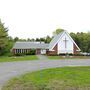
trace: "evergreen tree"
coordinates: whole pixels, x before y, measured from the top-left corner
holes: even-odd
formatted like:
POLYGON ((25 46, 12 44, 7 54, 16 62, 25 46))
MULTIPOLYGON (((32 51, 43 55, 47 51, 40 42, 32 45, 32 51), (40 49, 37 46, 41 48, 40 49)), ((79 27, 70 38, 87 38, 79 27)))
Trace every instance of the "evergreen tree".
POLYGON ((1 22, 1 19, 0 22, 0 54, 1 56, 4 52, 5 48, 7 44, 8 36, 8 32, 7 34, 8 30, 8 29, 4 27, 4 23, 1 22))

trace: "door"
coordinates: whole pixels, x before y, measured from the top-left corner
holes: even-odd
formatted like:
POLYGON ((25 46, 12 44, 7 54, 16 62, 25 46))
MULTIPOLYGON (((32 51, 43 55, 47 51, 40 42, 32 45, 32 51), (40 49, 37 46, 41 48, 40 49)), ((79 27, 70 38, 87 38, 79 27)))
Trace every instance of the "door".
POLYGON ((36 54, 39 55, 41 54, 41 49, 36 49, 36 54))

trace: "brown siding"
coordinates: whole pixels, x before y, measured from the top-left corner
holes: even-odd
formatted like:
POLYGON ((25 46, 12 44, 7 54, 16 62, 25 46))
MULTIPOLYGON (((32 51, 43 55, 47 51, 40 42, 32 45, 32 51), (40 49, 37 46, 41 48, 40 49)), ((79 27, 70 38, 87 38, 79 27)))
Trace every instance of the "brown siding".
POLYGON ((15 54, 15 50, 17 49, 12 49, 12 53, 15 54))
POLYGON ((79 54, 81 52, 77 51, 78 49, 74 43, 73 46, 74 47, 73 50, 74 54, 79 54))
POLYGON ((53 49, 55 51, 47 51, 47 55, 57 55, 58 45, 57 43, 53 49))
POLYGON ((41 54, 41 49, 36 49, 36 54, 41 54))

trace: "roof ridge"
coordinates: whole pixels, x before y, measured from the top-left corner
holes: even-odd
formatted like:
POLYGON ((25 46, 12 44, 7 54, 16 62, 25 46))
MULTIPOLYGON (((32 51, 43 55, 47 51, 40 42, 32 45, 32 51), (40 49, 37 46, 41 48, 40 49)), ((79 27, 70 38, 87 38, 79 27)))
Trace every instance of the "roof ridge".
POLYGON ((58 40, 62 35, 62 34, 66 32, 64 31, 61 32, 52 39, 49 45, 49 49, 51 49, 53 46, 58 40))

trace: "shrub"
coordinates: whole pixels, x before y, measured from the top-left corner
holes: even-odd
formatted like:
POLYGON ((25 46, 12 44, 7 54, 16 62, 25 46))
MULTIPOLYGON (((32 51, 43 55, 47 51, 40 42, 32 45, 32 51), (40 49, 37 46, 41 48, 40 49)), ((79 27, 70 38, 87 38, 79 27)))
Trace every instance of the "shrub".
POLYGON ((27 55, 35 55, 36 51, 37 50, 34 49, 30 50, 31 51, 25 54, 27 55))
POLYGON ((83 54, 78 54, 66 53, 67 54, 63 53, 58 55, 63 56, 83 56, 83 54))
POLYGON ((23 53, 16 53, 15 56, 23 56, 25 54, 23 53))
POLYGON ((82 54, 74 54, 74 56, 85 56, 82 54))

